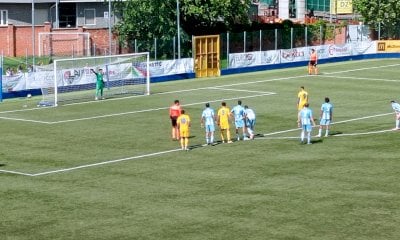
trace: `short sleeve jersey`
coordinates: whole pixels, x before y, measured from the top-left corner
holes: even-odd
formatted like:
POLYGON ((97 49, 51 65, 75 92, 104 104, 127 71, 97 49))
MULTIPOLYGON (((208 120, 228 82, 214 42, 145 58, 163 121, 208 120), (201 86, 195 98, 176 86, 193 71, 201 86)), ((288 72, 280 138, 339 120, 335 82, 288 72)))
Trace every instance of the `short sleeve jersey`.
POLYGON ((219 122, 220 126, 222 129, 229 128, 229 119, 230 109, 227 107, 221 107, 218 111, 219 122))
POLYGON ((393 109, 396 113, 400 113, 400 104, 396 102, 395 102, 391 104, 393 109))
POLYGON ((189 115, 185 114, 183 114, 178 117, 177 122, 181 131, 185 130, 186 132, 189 128, 190 123, 190 119, 189 115))
POLYGON ((333 105, 330 103, 323 103, 321 106, 321 119, 329 120, 331 119, 331 115, 333 110, 333 105))
POLYGON ((181 111, 181 106, 179 105, 173 104, 169 109, 169 113, 170 117, 175 118, 176 118, 180 115, 181 111))
POLYGON ((256 116, 255 118, 255 114, 253 110, 249 108, 245 110, 247 119, 251 120, 255 120, 256 116))
POLYGON ((298 109, 301 110, 308 101, 308 94, 305 90, 301 90, 300 92, 299 90, 298 97, 298 109))
POLYGON ((243 119, 245 112, 245 108, 240 105, 236 105, 231 111, 234 115, 235 121, 243 120, 243 119))
POLYGON ((301 123, 303 125, 311 125, 311 120, 313 117, 312 110, 308 108, 306 108, 306 107, 302 109, 299 114, 301 123))
POLYGON ((214 119, 215 113, 213 109, 211 108, 207 108, 205 109, 204 109, 202 113, 202 117, 204 120, 205 125, 214 125, 214 119))

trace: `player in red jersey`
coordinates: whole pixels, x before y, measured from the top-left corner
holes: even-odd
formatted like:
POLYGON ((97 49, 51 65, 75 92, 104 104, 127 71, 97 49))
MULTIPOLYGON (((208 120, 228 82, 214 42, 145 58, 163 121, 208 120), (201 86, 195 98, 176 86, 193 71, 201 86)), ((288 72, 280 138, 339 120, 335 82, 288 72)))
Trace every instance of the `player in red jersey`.
POLYGON ((179 100, 175 100, 173 105, 169 108, 169 115, 171 120, 172 128, 172 139, 174 140, 178 140, 180 139, 178 126, 177 125, 177 118, 180 116, 181 112, 181 108, 179 100))

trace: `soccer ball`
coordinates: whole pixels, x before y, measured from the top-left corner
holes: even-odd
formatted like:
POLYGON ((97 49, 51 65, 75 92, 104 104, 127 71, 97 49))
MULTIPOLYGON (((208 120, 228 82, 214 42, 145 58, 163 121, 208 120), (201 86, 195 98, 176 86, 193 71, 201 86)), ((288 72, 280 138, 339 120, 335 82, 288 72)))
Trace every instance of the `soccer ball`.
POLYGON ((33 96, 31 94, 27 94, 27 98, 31 98, 33 96))

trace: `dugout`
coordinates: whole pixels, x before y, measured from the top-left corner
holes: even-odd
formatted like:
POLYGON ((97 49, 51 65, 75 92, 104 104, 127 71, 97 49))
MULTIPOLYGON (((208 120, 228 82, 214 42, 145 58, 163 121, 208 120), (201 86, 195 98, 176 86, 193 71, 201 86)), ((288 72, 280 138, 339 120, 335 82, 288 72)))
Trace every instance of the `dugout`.
POLYGON ((208 35, 204 36, 194 36, 193 41, 194 63, 194 71, 196 77, 209 77, 220 76, 221 72, 220 67, 220 39, 219 35, 208 35))

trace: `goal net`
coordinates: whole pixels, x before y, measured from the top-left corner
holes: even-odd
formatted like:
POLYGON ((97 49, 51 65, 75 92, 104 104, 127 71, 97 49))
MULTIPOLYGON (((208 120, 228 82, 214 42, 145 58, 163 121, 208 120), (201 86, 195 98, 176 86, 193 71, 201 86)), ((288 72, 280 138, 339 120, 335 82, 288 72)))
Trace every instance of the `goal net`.
POLYGON ((150 95, 149 52, 141 53, 95 57, 78 58, 70 59, 62 59, 54 61, 52 81, 46 77, 42 79, 42 94, 43 98, 40 105, 47 106, 56 106, 61 104, 91 101, 95 100, 96 86, 96 76, 91 70, 98 72, 101 68, 103 72, 104 87, 103 92, 103 98, 112 98, 135 95, 150 95))
POLYGON ((78 32, 40 32, 38 41, 39 45, 39 56, 71 56, 75 57, 77 56, 81 57, 90 56, 90 33, 78 32))

